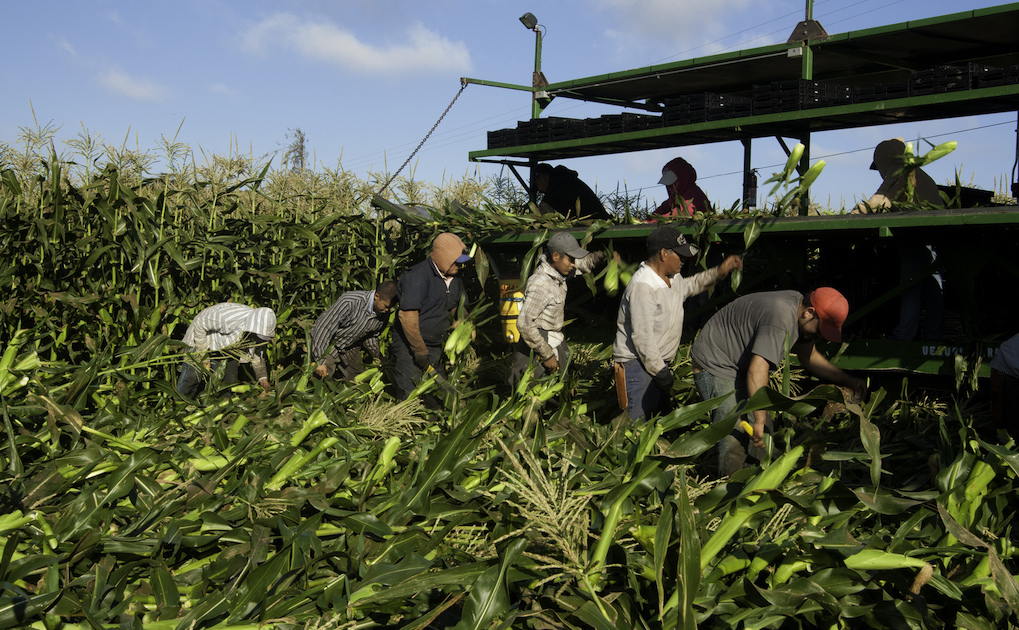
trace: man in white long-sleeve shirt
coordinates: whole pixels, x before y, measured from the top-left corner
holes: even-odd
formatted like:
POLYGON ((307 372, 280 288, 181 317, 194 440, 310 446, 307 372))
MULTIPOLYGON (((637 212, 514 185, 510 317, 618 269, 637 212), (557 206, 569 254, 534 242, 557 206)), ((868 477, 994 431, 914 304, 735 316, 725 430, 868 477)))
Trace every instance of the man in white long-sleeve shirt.
MULTIPOLYGON (((677 229, 670 226, 662 226, 651 232, 647 241, 649 256, 634 274, 623 295, 617 317, 617 329, 613 350, 616 371, 625 375, 625 399, 618 390, 620 405, 624 405, 633 420, 659 411, 670 390, 674 379, 670 365, 680 345, 684 316, 684 302, 688 297, 701 293, 725 277, 734 269, 742 269, 742 259, 738 256, 729 256, 718 266, 688 277, 679 275, 684 259, 693 259, 699 251, 677 229)), ((617 378, 617 390, 621 387, 617 378)))
MULTIPOLYGON (((212 354, 217 353, 227 359, 225 383, 237 381, 238 362, 251 363, 259 385, 266 391, 270 390, 265 348, 275 334, 276 316, 273 310, 265 307, 256 308, 236 303, 220 303, 202 310, 194 319, 184 335, 183 341, 188 345, 191 358, 204 364, 206 368, 212 368, 212 354)), ((182 367, 177 386, 178 392, 189 397, 194 397, 204 389, 204 380, 196 366, 185 361, 182 367)))

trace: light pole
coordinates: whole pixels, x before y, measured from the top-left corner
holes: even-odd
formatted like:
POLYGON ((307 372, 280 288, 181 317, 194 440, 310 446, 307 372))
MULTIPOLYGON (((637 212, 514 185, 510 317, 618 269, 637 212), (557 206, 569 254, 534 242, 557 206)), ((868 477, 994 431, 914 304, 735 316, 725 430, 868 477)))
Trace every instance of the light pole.
MULTIPOLYGON (((541 59, 542 33, 536 17, 532 13, 528 12, 519 18, 520 22, 529 30, 535 31, 535 48, 534 69, 532 77, 532 87, 537 88, 544 87, 548 83, 541 71, 541 59)), ((539 118, 541 112, 550 100, 545 92, 532 91, 532 119, 539 118)))

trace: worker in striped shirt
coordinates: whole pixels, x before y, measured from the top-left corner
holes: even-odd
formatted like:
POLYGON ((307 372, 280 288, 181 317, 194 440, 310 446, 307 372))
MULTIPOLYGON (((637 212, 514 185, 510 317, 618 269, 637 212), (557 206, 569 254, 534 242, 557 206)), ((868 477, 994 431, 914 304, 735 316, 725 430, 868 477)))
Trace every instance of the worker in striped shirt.
POLYGON ((188 360, 183 364, 177 385, 177 391, 185 396, 193 398, 203 391, 208 370, 213 369, 219 360, 226 360, 224 383, 236 383, 239 363, 250 363, 258 383, 266 392, 270 391, 266 353, 266 346, 275 334, 276 316, 273 310, 265 307, 256 308, 236 303, 221 303, 203 309, 194 319, 184 335, 183 341, 188 347, 188 360))
POLYGON ((389 320, 389 312, 395 301, 397 294, 395 281, 387 281, 379 284, 375 290, 367 291, 362 290, 345 292, 315 322, 310 332, 311 352, 313 359, 319 362, 314 373, 320 377, 325 378, 333 375, 338 367, 341 378, 350 381, 363 371, 362 347, 375 362, 381 359, 379 335, 389 320))

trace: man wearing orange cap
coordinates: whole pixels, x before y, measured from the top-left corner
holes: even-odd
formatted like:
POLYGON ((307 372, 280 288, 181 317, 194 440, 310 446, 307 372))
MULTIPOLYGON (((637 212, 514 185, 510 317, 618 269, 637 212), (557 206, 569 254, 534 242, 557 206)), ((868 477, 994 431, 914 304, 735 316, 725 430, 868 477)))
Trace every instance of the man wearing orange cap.
MULTIPOLYGON (((831 287, 821 287, 806 295, 793 291, 781 291, 754 293, 739 298, 724 307, 708 320, 691 347, 695 387, 704 400, 736 392, 711 412, 713 421, 718 421, 768 383, 770 372, 785 358, 786 336, 802 367, 817 378, 850 388, 861 399, 866 391, 866 383, 831 364, 814 346, 819 337, 831 342, 841 342, 841 327, 848 315, 848 302, 841 293, 831 287)), ((731 475, 744 466, 748 452, 737 437, 741 430, 738 426, 719 443, 719 471, 722 476, 731 475)), ((753 432, 751 454, 759 459, 763 452, 763 432, 769 420, 766 410, 753 411, 753 432)))
POLYGON ((463 282, 458 276, 461 265, 471 259, 463 242, 457 235, 446 232, 438 235, 434 240, 429 258, 414 266, 402 274, 397 283, 399 310, 392 342, 395 367, 394 382, 398 399, 404 400, 414 388, 414 383, 430 364, 445 377, 445 366, 442 360, 442 350, 451 321, 451 316, 464 293, 463 282))

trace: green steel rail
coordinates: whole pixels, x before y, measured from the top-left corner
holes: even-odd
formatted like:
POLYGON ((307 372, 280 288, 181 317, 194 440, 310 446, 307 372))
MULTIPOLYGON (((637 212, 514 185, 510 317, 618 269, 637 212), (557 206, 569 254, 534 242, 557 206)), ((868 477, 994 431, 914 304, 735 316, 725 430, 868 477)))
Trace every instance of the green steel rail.
POLYGON ((472 151, 467 155, 470 161, 484 161, 488 158, 505 157, 523 158, 534 157, 542 160, 561 159, 685 146, 776 136, 827 131, 859 127, 1013 111, 1019 110, 1019 84, 1006 85, 887 100, 750 116, 559 141, 472 151))
MULTIPOLYGON (((863 215, 841 214, 828 214, 803 217, 775 217, 763 215, 734 219, 720 219, 708 227, 707 234, 712 237, 741 235, 757 220, 762 234, 794 234, 817 235, 827 232, 858 232, 871 233, 880 237, 893 235, 899 229, 1010 225, 1019 224, 1019 206, 999 206, 999 207, 947 210, 879 213, 863 215)), ((592 239, 600 241, 615 239, 644 239, 658 226, 657 222, 637 225, 611 225, 595 232, 592 239)), ((485 244, 503 245, 516 243, 530 245, 539 230, 505 232, 482 239, 485 244)), ((687 234, 696 234, 699 226, 691 221, 674 221, 669 224, 687 234)), ((564 229, 579 237, 586 233, 587 227, 572 226, 564 229)))

